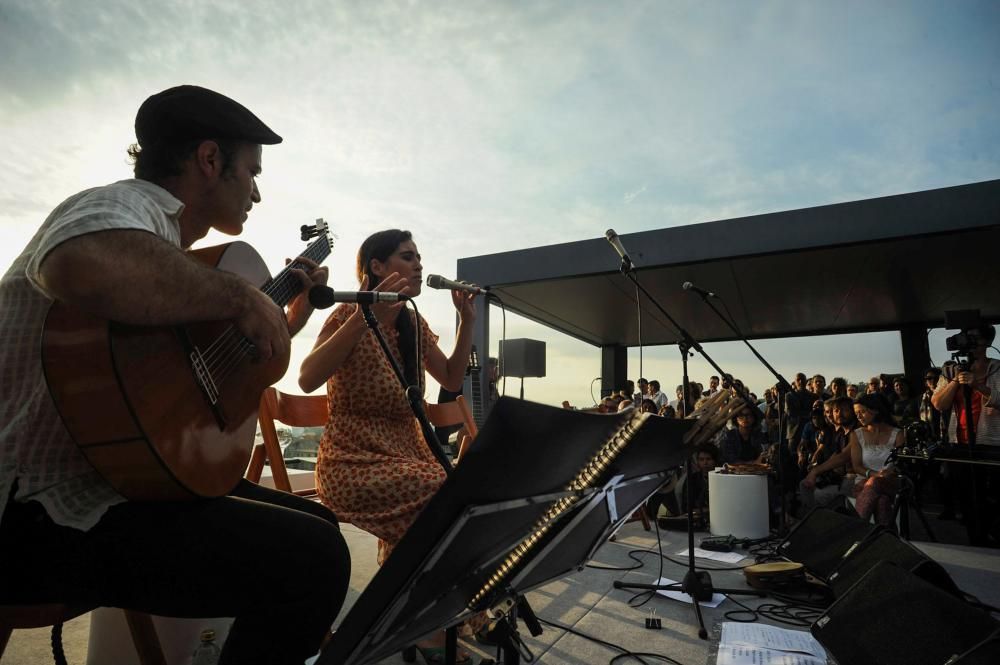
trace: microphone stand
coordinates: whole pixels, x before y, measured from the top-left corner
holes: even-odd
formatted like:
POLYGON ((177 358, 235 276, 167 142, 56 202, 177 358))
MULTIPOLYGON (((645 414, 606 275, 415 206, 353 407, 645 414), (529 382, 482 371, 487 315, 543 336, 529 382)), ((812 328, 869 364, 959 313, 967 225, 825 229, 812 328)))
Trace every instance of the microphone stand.
POLYGON ((791 386, 786 380, 755 348, 742 333, 735 323, 721 313, 704 292, 696 291, 703 301, 741 340, 768 371, 775 377, 779 394, 776 396, 778 412, 778 453, 777 466, 778 488, 780 495, 780 524, 777 531, 779 535, 784 535, 786 527, 787 516, 786 509, 786 470, 785 455, 791 456, 791 452, 788 448, 784 400, 787 393, 791 391, 791 386))
MULTIPOLYGON (((693 499, 691 489, 691 477, 685 483, 687 507, 687 530, 689 550, 688 561, 688 569, 681 584, 649 584, 613 582, 615 589, 680 590, 691 598, 699 627, 698 638, 707 639, 708 635, 700 607, 700 601, 710 601, 715 591, 724 594, 765 595, 763 591, 751 589, 736 589, 714 588, 709 571, 698 571, 695 565, 693 499)), ((688 356, 691 349, 698 351, 705 360, 721 375, 726 374, 704 350, 701 346, 660 304, 639 282, 634 274, 631 261, 623 255, 620 270, 636 287, 670 322, 677 331, 681 339, 677 344, 681 354, 682 369, 683 401, 683 416, 689 415, 691 408, 691 400, 688 370, 688 356)), ((690 475, 690 459, 685 461, 690 475)))
MULTIPOLYGON (((423 435, 430 450, 445 471, 446 475, 450 475, 453 470, 453 466, 445 453, 424 410, 422 396, 418 386, 409 385, 401 368, 390 350, 380 329, 377 318, 371 311, 369 304, 361 303, 360 307, 367 326, 371 329, 383 352, 390 364, 405 393, 411 409, 420 424, 423 435)), ((419 335, 419 317, 416 318, 417 335, 419 335)), ((409 315, 405 308, 399 315, 409 315)))

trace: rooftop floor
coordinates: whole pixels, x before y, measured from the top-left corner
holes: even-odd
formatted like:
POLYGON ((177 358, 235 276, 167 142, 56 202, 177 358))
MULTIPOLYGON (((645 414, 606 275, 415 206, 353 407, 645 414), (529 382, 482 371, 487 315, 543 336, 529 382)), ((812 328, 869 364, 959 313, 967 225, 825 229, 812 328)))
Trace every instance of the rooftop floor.
MULTIPOLYGON (((631 554, 645 564, 635 571, 605 570, 590 567, 529 593, 528 600, 540 619, 553 622, 635 651, 663 653, 686 665, 701 665, 709 661, 713 627, 724 621, 724 613, 738 608, 729 598, 718 609, 703 609, 710 636, 709 641, 700 640, 692 607, 659 596, 638 609, 628 605, 633 592, 613 589, 612 582, 619 579, 651 583, 658 575, 656 531, 645 532, 638 521, 622 527, 616 542, 608 542, 601 548, 592 564, 612 568, 627 568, 637 564, 631 554), (644 620, 653 608, 663 624, 659 632, 645 629, 644 620)), ((984 602, 1000 607, 1000 550, 971 548, 955 544, 944 545, 915 543, 945 566, 960 588, 974 592, 984 602)), ((538 661, 548 664, 591 664, 608 662, 617 652, 561 629, 546 626, 542 636, 525 639, 538 661)), ((353 567, 350 588, 342 615, 346 614, 375 573, 376 541, 371 535, 345 524, 343 530, 352 553, 353 567)), ((15 631, 2 661, 3 665, 48 665, 53 662, 49 643, 50 628, 15 631)), ((87 663, 91 615, 85 615, 64 626, 63 641, 68 662, 74 665, 87 663)), ((721 570, 722 564, 699 559, 699 567, 710 569, 714 584, 719 587, 745 587, 744 575, 738 570, 721 570)), ((660 537, 663 553, 679 561, 678 553, 686 549, 686 533, 662 530, 660 537)), ((962 534, 956 522, 942 522, 928 515, 941 540, 960 543, 962 534)), ((664 560, 663 576, 679 580, 684 576, 684 566, 664 560)), ((481 657, 496 656, 464 641, 460 645, 481 657)), ((737 600, 753 607, 761 602, 757 600, 742 596, 737 600)), ((401 655, 381 661, 387 664, 403 664, 401 655)), ((922 538, 919 523, 914 519, 914 538, 922 538)), ((92 662, 87 665, 106 665, 92 662)))

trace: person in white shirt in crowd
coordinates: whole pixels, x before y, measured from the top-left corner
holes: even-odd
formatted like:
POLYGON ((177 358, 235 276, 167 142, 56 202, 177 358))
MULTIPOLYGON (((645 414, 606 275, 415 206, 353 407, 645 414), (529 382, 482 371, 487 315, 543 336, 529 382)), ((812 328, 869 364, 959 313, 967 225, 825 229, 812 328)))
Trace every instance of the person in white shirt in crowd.
POLYGON ((668 403, 668 398, 660 389, 660 384, 658 380, 651 380, 648 385, 648 397, 656 404, 658 409, 668 403))

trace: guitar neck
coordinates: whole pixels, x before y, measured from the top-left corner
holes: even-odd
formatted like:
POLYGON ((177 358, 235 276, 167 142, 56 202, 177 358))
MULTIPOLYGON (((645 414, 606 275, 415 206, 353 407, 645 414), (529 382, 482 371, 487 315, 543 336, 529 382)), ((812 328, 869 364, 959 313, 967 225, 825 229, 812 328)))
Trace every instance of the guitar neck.
MULTIPOLYGON (((263 290, 268 295, 272 298, 277 305, 283 308, 302 291, 303 285, 298 276, 291 271, 295 269, 302 269, 307 271, 311 268, 297 259, 289 264, 271 280, 263 290)), ((326 235, 322 235, 307 247, 300 255, 320 264, 331 252, 329 239, 326 235)))
POLYGON ((480 380, 479 371, 471 372, 471 393, 472 399, 471 408, 473 419, 477 425, 481 426, 484 420, 483 415, 482 392, 480 384, 480 380))

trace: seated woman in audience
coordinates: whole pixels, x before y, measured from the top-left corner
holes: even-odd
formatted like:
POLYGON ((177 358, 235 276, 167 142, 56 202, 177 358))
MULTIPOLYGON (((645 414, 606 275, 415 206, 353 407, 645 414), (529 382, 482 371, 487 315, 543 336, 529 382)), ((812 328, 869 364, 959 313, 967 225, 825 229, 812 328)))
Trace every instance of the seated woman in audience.
POLYGON ((720 462, 724 464, 755 463, 764 461, 768 443, 767 436, 759 426, 756 409, 744 406, 731 421, 733 428, 725 431, 721 440, 720 451, 720 462))
POLYGON ((857 512, 861 518, 868 520, 874 513, 877 525, 890 526, 892 519, 892 500, 898 488, 898 477, 895 467, 886 464, 891 452, 905 443, 905 436, 902 430, 894 426, 889 405, 881 393, 873 393, 859 397, 853 406, 859 427, 852 432, 849 445, 853 469, 856 476, 854 490, 857 512))

